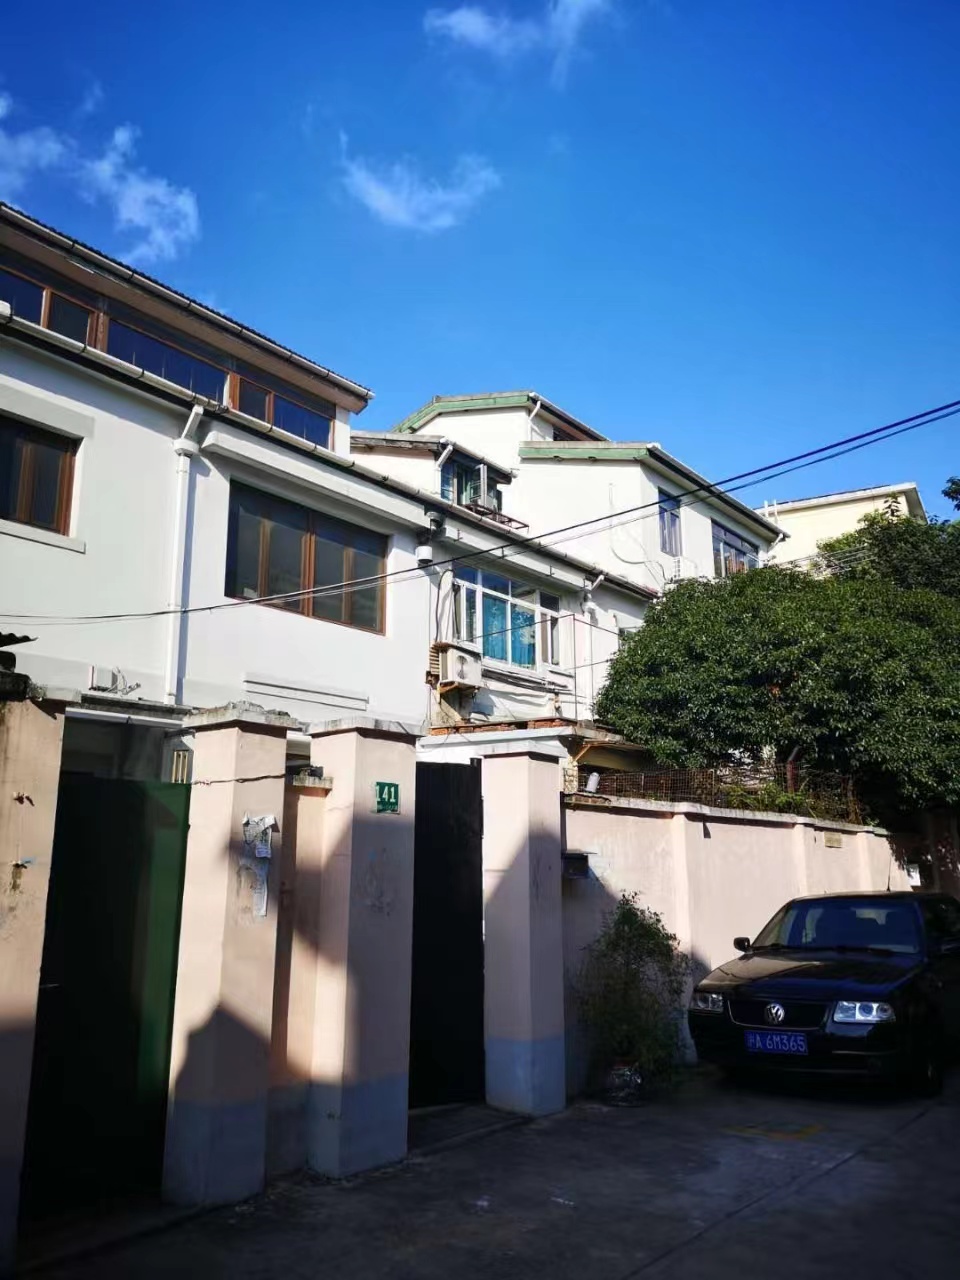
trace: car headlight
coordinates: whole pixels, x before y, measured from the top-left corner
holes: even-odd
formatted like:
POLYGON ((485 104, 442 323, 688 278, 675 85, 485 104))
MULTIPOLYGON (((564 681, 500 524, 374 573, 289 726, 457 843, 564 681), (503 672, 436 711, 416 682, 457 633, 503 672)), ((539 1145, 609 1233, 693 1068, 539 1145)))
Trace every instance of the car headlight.
POLYGON ((701 991, 694 991, 691 999, 690 1008, 696 1011, 714 1013, 724 1013, 724 999, 721 994, 701 991))
POLYGON ((834 1021, 840 1023, 851 1023, 870 1024, 887 1023, 895 1021, 895 1011, 889 1003, 881 1002, 867 1002, 845 1001, 841 1000, 837 1002, 833 1017, 834 1021))

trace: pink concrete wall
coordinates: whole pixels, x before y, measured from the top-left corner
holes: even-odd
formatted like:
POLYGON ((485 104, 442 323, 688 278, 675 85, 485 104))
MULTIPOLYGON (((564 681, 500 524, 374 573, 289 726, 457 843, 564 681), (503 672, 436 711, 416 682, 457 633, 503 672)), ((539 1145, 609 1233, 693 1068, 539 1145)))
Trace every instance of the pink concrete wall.
POLYGON ((57 799, 63 724, 62 711, 29 702, 0 702, 0 1274, 11 1263, 15 1246, 20 1174, 29 1093, 37 999, 57 799))
MULTIPOLYGON (((625 801, 612 805, 575 799, 565 807, 566 848, 589 853, 590 879, 564 883, 563 906, 564 965, 568 983, 568 1029, 575 1022, 569 983, 582 963, 583 950, 599 932, 604 916, 623 892, 639 891, 641 904, 658 911, 693 961, 696 978, 732 957, 734 935, 755 935, 784 902, 794 896, 848 890, 908 889, 906 872, 899 864, 894 840, 868 829, 823 825, 785 815, 731 814, 694 806, 674 806, 643 801, 625 801), (841 847, 826 847, 828 833, 841 847)), ((583 1062, 578 1056, 575 1030, 568 1039, 568 1068, 574 1087, 582 1078, 583 1062)))

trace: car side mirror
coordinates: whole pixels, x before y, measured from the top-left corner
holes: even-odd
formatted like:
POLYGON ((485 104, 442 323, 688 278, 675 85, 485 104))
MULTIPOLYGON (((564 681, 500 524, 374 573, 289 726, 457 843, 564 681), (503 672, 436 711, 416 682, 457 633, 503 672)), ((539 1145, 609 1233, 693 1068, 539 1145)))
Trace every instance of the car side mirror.
POLYGON ((734 938, 733 943, 734 948, 741 953, 745 953, 751 951, 751 941, 749 937, 740 936, 734 938))

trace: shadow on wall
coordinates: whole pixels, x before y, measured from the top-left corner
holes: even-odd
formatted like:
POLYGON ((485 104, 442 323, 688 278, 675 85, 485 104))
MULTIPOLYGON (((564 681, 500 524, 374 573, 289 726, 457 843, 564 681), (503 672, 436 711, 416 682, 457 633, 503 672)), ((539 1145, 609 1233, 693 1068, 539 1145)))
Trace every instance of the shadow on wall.
MULTIPOLYGON (((577 987, 581 966, 586 958, 588 944, 574 952, 566 951, 564 971, 564 1007, 566 1034, 567 1095, 572 1098, 582 1093, 590 1086, 593 1068, 590 1041, 579 1015, 577 987)), ((619 900, 618 896, 610 891, 593 869, 585 878, 563 881, 564 915, 569 918, 571 907, 576 904, 577 934, 596 939, 619 900)), ((691 1064, 696 1061, 695 1049, 687 1026, 686 1009, 691 991, 713 968, 698 951, 682 951, 689 964, 688 976, 682 1004, 677 1011, 679 1020, 679 1062, 691 1064)), ((642 896, 638 904, 641 908, 646 905, 642 896)))

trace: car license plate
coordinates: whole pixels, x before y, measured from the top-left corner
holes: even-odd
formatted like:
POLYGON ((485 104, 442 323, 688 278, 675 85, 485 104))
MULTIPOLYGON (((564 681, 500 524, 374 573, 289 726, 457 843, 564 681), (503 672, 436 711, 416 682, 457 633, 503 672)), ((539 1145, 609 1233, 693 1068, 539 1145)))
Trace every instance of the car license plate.
POLYGON ((807 1038, 805 1034, 798 1033, 755 1031, 746 1031, 745 1036, 746 1047, 748 1051, 758 1053, 807 1054, 807 1038))

